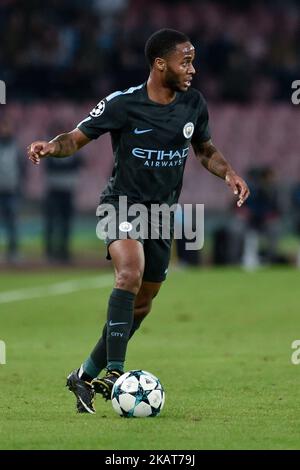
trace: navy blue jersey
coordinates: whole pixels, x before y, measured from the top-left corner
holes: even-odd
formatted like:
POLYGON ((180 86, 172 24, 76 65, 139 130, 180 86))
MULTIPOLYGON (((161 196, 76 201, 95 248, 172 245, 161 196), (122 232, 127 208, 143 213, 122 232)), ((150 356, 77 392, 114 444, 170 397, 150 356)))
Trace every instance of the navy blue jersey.
POLYGON ((108 184, 103 193, 102 198, 106 196, 113 197, 121 195, 127 195, 129 201, 143 203, 166 203, 170 205, 177 202, 181 191, 184 169, 191 142, 204 142, 210 140, 207 105, 201 93, 191 88, 186 92, 177 92, 175 98, 170 104, 164 105, 151 101, 148 96, 146 83, 136 87, 132 87, 125 91, 114 92, 98 103, 87 118, 80 122, 77 127, 90 139, 95 139, 106 132, 110 132, 115 160, 113 172, 108 184))

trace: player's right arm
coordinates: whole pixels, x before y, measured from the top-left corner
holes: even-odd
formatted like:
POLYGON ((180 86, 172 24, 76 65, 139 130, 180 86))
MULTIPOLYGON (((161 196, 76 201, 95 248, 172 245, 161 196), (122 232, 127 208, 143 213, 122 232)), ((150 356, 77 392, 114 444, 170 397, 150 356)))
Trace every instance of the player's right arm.
POLYGON ((115 92, 99 102, 89 114, 89 116, 79 123, 75 129, 68 133, 59 135, 49 142, 43 141, 35 141, 27 148, 28 152, 28 158, 35 164, 40 164, 40 159, 48 156, 63 157, 70 156, 92 140, 97 138, 105 133, 122 129, 126 123, 127 115, 125 107, 122 98, 123 92, 115 92))
POLYGON ((53 139, 49 142, 45 141, 36 141, 27 147, 28 158, 36 165, 40 163, 40 159, 45 157, 54 156, 63 158, 72 155, 85 145, 91 141, 80 129, 76 128, 70 132, 59 135, 53 139))

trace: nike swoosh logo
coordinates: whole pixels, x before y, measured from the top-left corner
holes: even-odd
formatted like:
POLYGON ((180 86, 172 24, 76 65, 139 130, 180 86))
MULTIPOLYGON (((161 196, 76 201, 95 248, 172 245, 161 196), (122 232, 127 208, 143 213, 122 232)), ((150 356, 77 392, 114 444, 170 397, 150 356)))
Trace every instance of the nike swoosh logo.
POLYGON ((153 130, 154 129, 148 129, 140 130, 136 128, 135 127, 134 133, 137 134, 141 134, 149 132, 153 130))
POLYGON ((124 325, 128 323, 126 322, 114 322, 110 321, 109 324, 109 326, 124 325))

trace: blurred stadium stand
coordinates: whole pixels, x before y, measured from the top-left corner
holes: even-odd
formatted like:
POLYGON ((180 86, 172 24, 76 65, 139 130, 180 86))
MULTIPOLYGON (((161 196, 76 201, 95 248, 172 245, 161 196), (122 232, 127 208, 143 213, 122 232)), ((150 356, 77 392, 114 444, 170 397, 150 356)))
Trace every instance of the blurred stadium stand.
MULTIPOLYGON (((279 184, 288 182, 292 177, 300 175, 299 152, 299 143, 295 137, 298 133, 298 111, 295 107, 284 104, 265 104, 248 106, 219 104, 211 104, 210 111, 213 140, 222 150, 239 172, 244 175, 250 167, 271 165, 279 176, 279 184)), ((59 102, 55 103, 26 105, 18 104, 6 106, 6 114, 10 116, 14 123, 20 148, 24 149, 24 159, 26 146, 37 138, 49 138, 47 130, 53 121, 58 120, 63 124, 61 132, 70 130, 93 109, 94 103, 87 103, 80 105, 59 102)), ((93 210, 96 206, 100 191, 104 188, 113 165, 112 149, 109 135, 105 135, 80 151, 85 157, 86 167, 82 170, 76 196, 78 210, 93 210)), ((195 158, 188 158, 181 201, 183 202, 204 203, 209 208, 217 207, 221 209, 227 207, 232 198, 231 194, 221 180, 206 172, 195 158)), ((42 197, 44 185, 43 166, 35 167, 28 162, 27 173, 26 194, 29 199, 38 200, 42 197)))
POLYGON ((121 89, 144 80, 147 72, 143 52, 145 41, 153 31, 165 27, 172 27, 183 31, 190 36, 197 50, 195 63, 199 73, 194 82, 195 87, 202 89, 208 99, 246 102, 255 101, 290 100, 290 83, 300 73, 300 57, 298 51, 300 32, 299 2, 280 0, 239 1, 235 0, 184 1, 112 0, 45 0, 41 3, 37 0, 0 0, 0 67, 2 78, 9 86, 9 98, 19 100, 57 98, 81 100, 85 98, 97 98, 115 89, 121 89))
MULTIPOLYGON (((299 123, 297 106, 291 105, 291 83, 300 77, 300 56, 298 52, 300 35, 300 3, 296 1, 276 0, 225 0, 196 1, 164 0, 58 0, 26 0, 0 0, 0 79, 5 81, 7 86, 7 104, 0 107, 0 111, 12 118, 15 128, 15 137, 26 158, 26 146, 34 140, 53 137, 46 132, 54 122, 62 123, 61 132, 70 131, 107 93, 144 82, 149 74, 143 51, 145 42, 151 33, 160 28, 169 27, 181 30, 190 36, 196 48, 195 66, 198 72, 192 85, 204 93, 209 105, 213 141, 243 177, 252 167, 269 166, 274 169, 281 196, 283 224, 292 230, 290 218, 292 186, 300 179, 299 148, 299 123)), ((75 200, 78 213, 91 215, 93 231, 95 224, 95 214, 100 192, 104 188, 113 165, 110 139, 107 135, 81 150, 86 165, 81 170, 75 200)), ((188 158, 181 202, 205 203, 206 214, 215 213, 226 219, 232 208, 232 194, 222 182, 204 170, 194 158, 188 158)), ((44 166, 35 167, 27 162, 26 181, 23 194, 23 212, 41 216, 41 205, 45 189, 44 166)))

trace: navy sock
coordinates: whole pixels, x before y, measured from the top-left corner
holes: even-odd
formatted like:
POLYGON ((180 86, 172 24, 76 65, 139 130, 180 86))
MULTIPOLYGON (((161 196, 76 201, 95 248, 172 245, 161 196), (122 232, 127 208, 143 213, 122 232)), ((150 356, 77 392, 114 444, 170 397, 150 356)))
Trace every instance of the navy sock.
POLYGON ((90 358, 97 368, 97 372, 96 376, 106 367, 107 363, 107 351, 106 346, 107 330, 107 326, 105 322, 105 324, 102 333, 102 335, 97 343, 94 348, 90 355, 90 358))
POLYGON ((112 369, 116 368, 122 371, 125 360, 127 345, 133 323, 134 309, 135 294, 127 291, 116 288, 114 288, 109 300, 109 303, 107 319, 107 340, 106 344, 107 348, 107 366, 112 369))
MULTIPOLYGON (((91 354, 89 359, 93 360, 91 366, 96 369, 96 374, 93 370, 93 377, 96 377, 107 365, 107 349, 106 345, 107 339, 107 324, 105 324, 101 337, 94 348, 91 354)), ((136 331, 140 326, 142 322, 143 318, 134 318, 133 324, 130 332, 129 339, 133 336, 136 331)), ((88 373, 88 369, 86 366, 88 359, 84 364, 83 368, 88 373)), ((92 370, 89 371, 92 372, 92 370)))
MULTIPOLYGON (((107 366, 107 324, 105 324, 103 330, 101 338, 99 339, 88 359, 84 362, 83 367, 84 372, 81 378, 88 381, 98 376, 101 371, 107 366)), ((140 326, 144 318, 134 318, 133 324, 130 332, 129 339, 133 336, 136 331, 140 326)))

